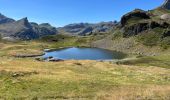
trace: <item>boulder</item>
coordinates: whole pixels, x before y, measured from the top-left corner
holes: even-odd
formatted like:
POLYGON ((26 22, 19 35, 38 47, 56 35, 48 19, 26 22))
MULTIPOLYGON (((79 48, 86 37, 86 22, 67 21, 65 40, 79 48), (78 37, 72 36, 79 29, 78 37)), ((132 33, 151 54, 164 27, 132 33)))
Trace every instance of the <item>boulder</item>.
POLYGON ((170 14, 163 14, 161 17, 162 20, 170 20, 170 14))
POLYGON ((54 59, 49 59, 49 62, 56 62, 65 61, 61 59, 57 59, 53 58, 54 59))
POLYGON ((35 60, 40 61, 55 62, 65 61, 62 59, 55 58, 52 56, 50 56, 46 58, 40 57, 35 58, 35 60))
POLYGON ((13 42, 17 41, 17 40, 11 37, 3 37, 2 40, 9 41, 9 42, 13 42))

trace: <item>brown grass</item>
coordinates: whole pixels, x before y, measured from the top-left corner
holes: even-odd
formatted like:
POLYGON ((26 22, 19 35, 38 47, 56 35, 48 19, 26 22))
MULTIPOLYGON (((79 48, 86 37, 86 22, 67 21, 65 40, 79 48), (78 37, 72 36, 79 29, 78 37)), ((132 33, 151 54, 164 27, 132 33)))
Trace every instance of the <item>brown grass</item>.
POLYGON ((40 43, 32 42, 27 43, 16 43, 18 44, 9 43, 5 44, 1 43, 0 46, 0 93, 0 99, 12 100, 14 99, 19 100, 23 100, 27 99, 29 100, 33 99, 46 100, 61 100, 65 99, 72 100, 170 100, 170 69, 163 68, 152 66, 140 66, 118 65, 107 62, 89 61, 91 60, 81 61, 77 61, 73 60, 58 62, 39 62, 31 58, 19 58, 11 57, 11 55, 18 52, 22 54, 24 53, 29 54, 35 53, 41 51, 45 48, 50 47, 50 45, 40 43))

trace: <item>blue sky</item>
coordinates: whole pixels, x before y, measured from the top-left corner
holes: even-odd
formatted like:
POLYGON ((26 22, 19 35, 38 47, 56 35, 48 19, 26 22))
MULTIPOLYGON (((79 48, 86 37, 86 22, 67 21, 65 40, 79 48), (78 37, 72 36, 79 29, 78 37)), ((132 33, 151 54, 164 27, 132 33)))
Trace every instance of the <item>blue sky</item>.
POLYGON ((136 8, 140 8, 146 10, 152 9, 159 6, 165 0, 0 0, 0 13, 1 13, 9 17, 13 18, 17 20, 20 19, 24 17, 28 17, 29 21, 37 22, 38 23, 42 23, 47 22, 57 27, 72 23, 87 22, 94 23, 103 21, 107 21, 120 20, 121 16, 126 13, 136 8))

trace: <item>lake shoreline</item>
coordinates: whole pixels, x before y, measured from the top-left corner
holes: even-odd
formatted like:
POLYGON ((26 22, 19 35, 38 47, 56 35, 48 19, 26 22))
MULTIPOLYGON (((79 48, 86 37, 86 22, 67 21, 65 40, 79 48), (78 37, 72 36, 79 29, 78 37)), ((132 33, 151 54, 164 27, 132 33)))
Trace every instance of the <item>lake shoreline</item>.
POLYGON ((49 58, 53 58, 65 60, 107 60, 118 59, 122 59, 128 57, 128 54, 127 54, 120 52, 104 49, 100 48, 84 47, 76 47, 70 46, 72 47, 62 47, 55 49, 44 49, 44 53, 46 53, 41 57, 47 59, 49 58))

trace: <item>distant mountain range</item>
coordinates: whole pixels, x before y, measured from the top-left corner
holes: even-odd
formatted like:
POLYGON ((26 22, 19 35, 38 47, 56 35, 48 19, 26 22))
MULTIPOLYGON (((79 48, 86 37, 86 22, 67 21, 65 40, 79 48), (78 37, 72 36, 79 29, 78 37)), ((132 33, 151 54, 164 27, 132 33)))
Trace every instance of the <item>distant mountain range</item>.
POLYGON ((88 35, 96 33, 101 33, 101 32, 103 33, 111 31, 117 23, 115 20, 115 22, 109 21, 111 22, 102 22, 94 24, 86 23, 80 23, 70 24, 63 27, 58 28, 56 29, 60 32, 59 33, 69 34, 76 35, 81 35, 85 36, 83 35, 88 35))
POLYGON ((0 14, 0 34, 4 39, 8 38, 24 40, 39 39, 37 38, 43 37, 49 35, 61 34, 76 35, 87 35, 99 32, 108 32, 115 26, 116 22, 103 22, 95 24, 83 23, 70 24, 63 27, 57 28, 56 28, 52 26, 48 23, 38 24, 33 22, 29 22, 27 18, 25 18, 15 21, 14 19, 10 18, 7 17, 2 14, 0 14))
POLYGON ((135 10, 127 14, 122 17, 120 22, 113 21, 107 22, 102 22, 94 24, 88 23, 78 23, 66 25, 67 26, 57 28, 52 26, 48 23, 38 24, 33 22, 29 22, 27 18, 24 18, 20 20, 15 21, 14 19, 10 18, 7 17, 2 14, 0 14, 0 34, 2 38, 8 38, 24 40, 29 40, 36 39, 49 35, 61 34, 76 35, 80 35, 82 36, 94 34, 103 33, 113 32, 114 28, 115 30, 115 26, 118 27, 122 27, 121 32, 123 32, 125 37, 127 36, 131 36, 136 35, 144 31, 151 29, 158 28, 156 27, 166 28, 170 27, 169 22, 170 18, 170 14, 165 10, 170 10, 170 0, 165 0, 165 1, 161 7, 160 7, 156 10, 148 11, 148 12, 138 9, 135 10))
POLYGON ((53 35, 57 33, 57 32, 56 28, 51 26, 51 25, 46 23, 38 25, 37 23, 30 23, 27 18, 24 18, 20 20, 16 21, 13 19, 7 17, 1 14, 0 15, 0 33, 4 38, 8 37, 16 39, 27 40, 36 39, 42 36, 51 35, 53 35))

